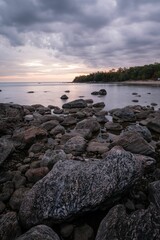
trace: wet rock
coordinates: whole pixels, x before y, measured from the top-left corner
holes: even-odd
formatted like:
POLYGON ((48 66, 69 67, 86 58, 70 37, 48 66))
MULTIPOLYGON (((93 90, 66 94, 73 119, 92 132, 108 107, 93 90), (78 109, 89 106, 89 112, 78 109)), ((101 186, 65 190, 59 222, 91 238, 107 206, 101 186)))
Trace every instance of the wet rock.
POLYGON ((58 107, 56 107, 55 109, 54 107, 53 113, 56 114, 62 114, 63 113, 63 109, 62 109, 58 107))
POLYGON ((84 153, 86 148, 86 140, 81 136, 76 136, 74 137, 73 137, 66 142, 64 146, 64 151, 67 153, 72 153, 74 155, 78 155, 84 153))
POLYGON ((99 91, 99 95, 106 95, 107 93, 108 92, 104 89, 100 89, 99 91))
POLYGON ((12 195, 10 199, 9 204, 12 209, 13 210, 18 211, 20 207, 22 201, 25 195, 29 189, 25 188, 20 188, 16 190, 12 195))
POLYGON ((85 100, 81 99, 78 99, 64 104, 63 103, 62 108, 70 108, 68 109, 73 108, 83 108, 87 107, 87 104, 85 100))
POLYGON ((13 143, 9 140, 6 138, 2 137, 1 139, 0 137, 0 167, 3 163, 12 152, 13 152, 14 148, 13 143))
POLYGON ((114 146, 119 145, 117 146, 122 146, 126 151, 130 151, 130 152, 144 155, 153 156, 155 155, 155 149, 146 141, 144 139, 139 133, 135 132, 125 132, 117 138, 119 139, 117 140, 116 140, 112 143, 111 143, 110 147, 112 148, 114 146))
POLYGON ((102 221, 98 230, 97 237, 96 235, 96 240, 103 240, 101 239, 108 240, 125 240, 132 239, 137 240, 144 239, 148 240, 152 239, 156 239, 156 240, 160 239, 160 218, 159 211, 153 206, 152 205, 147 208, 149 209, 143 210, 139 210, 129 215, 126 213, 125 208, 123 205, 117 205, 111 209, 107 215, 102 221))
POLYGON ((29 91, 26 93, 34 93, 34 91, 29 91))
POLYGON ((3 215, 1 215, 0 220, 0 239, 5 240, 15 240, 16 238, 16 237, 20 236, 21 232, 21 230, 17 220, 17 217, 15 212, 9 212, 3 215))
POLYGON ((45 240, 43 239, 50 240, 60 240, 57 234, 49 227, 45 225, 39 225, 37 226, 36 226, 32 228, 28 231, 16 239, 17 240, 45 240))
POLYGON ((40 163, 40 165, 44 167, 48 167, 50 169, 52 168, 54 164, 61 160, 66 160, 67 158, 67 156, 63 150, 54 150, 48 149, 45 153, 40 163))
POLYGON ((106 154, 106 158, 102 160, 98 160, 87 162, 73 161, 75 160, 57 162, 49 173, 43 179, 36 183, 26 196, 21 205, 19 215, 20 221, 23 227, 29 228, 36 224, 41 223, 44 221, 58 222, 67 220, 67 219, 89 211, 93 211, 98 208, 101 204, 105 202, 105 204, 113 202, 115 197, 120 197, 121 193, 130 188, 143 174, 144 168, 152 166, 156 162, 152 158, 139 155, 135 155, 128 152, 119 147, 116 147, 106 154))
POLYGON ((67 100, 68 98, 68 96, 66 95, 62 95, 61 98, 63 100, 67 100))
POLYGON ((159 210, 160 210, 160 181, 156 181, 149 184, 149 195, 150 199, 159 210))
POLYGON ((28 170, 25 174, 26 178, 27 176, 28 181, 34 183, 38 181, 44 177, 49 171, 48 167, 42 167, 38 168, 32 168, 28 170))

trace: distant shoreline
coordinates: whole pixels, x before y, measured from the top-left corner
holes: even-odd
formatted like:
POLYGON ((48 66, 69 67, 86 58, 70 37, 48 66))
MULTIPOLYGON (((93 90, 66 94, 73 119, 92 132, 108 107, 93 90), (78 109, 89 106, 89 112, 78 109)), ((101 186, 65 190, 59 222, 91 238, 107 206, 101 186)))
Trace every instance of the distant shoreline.
POLYGON ((113 82, 71 82, 77 84, 77 83, 79 84, 83 83, 81 84, 113 84, 126 85, 130 85, 128 84, 133 85, 154 85, 158 86, 156 85, 160 86, 160 81, 154 80, 138 80, 140 81, 132 80, 134 81, 129 81, 113 82))

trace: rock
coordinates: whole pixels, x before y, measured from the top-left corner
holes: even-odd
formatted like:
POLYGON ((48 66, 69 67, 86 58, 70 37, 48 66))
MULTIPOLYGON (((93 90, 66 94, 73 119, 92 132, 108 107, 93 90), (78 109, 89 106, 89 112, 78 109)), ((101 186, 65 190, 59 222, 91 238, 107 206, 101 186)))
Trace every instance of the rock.
POLYGON ((20 206, 23 199, 25 195, 29 189, 25 188, 20 188, 16 190, 12 195, 10 199, 9 204, 12 209, 12 210, 19 211, 20 206))
POLYGON ((48 167, 42 167, 38 168, 32 168, 28 170, 25 174, 26 178, 27 176, 28 181, 34 183, 38 181, 46 175, 49 171, 48 167))
POLYGON ((0 214, 3 212, 6 207, 4 203, 1 201, 0 202, 0 214))
POLYGON ((26 147, 24 146, 29 146, 34 143, 35 140, 37 140, 45 138, 47 135, 47 131, 41 128, 33 126, 34 127, 31 127, 25 130, 24 129, 20 129, 20 130, 14 133, 13 138, 14 141, 19 142, 19 146, 22 148, 26 147))
POLYGON ((69 93, 71 91, 69 90, 65 90, 66 93, 69 93))
POLYGON ((102 154, 108 151, 109 150, 108 145, 107 143, 103 143, 96 141, 92 140, 94 141, 91 141, 88 143, 87 152, 99 153, 102 154))
POLYGON ((51 121, 44 122, 44 123, 40 125, 40 127, 45 129, 45 130, 49 131, 56 127, 59 123, 57 120, 49 120, 51 121))
POLYGON ((135 132, 125 132, 117 138, 119 139, 110 144, 110 148, 112 148, 114 146, 121 146, 127 151, 129 151, 133 153, 145 155, 152 156, 156 155, 155 154, 155 149, 148 143, 144 139, 139 133, 135 132))
POLYGON ((67 95, 63 95, 62 94, 61 99, 64 100, 68 99, 68 96, 67 95))
POLYGON ((83 108, 87 107, 87 102, 86 104, 85 100, 81 99, 76 99, 78 100, 74 100, 74 101, 63 104, 62 108, 70 108, 68 109, 73 108, 83 108))
POLYGON ((21 230, 17 220, 17 217, 15 212, 9 212, 3 215, 1 215, 0 220, 0 239, 3 240, 15 240, 16 238, 16 237, 20 236, 21 232, 21 230))
POLYGON ((93 99, 85 99, 86 103, 88 104, 92 104, 93 103, 93 99))
POLYGON ((93 104, 93 107, 96 108, 104 108, 105 107, 105 103, 103 102, 100 102, 93 104))
POLYGON ((133 202, 133 200, 132 202, 129 198, 125 204, 125 206, 128 210, 133 211, 135 210, 135 206, 133 202))
POLYGON ((53 113, 56 114, 62 114, 63 113, 63 109, 62 109, 58 107, 56 107, 55 109, 54 107, 53 113))
POLYGON ((147 126, 149 129, 158 133, 160 133, 160 117, 155 117, 155 118, 149 121, 147 125, 147 126))
POLYGON ((0 137, 0 167, 3 163, 12 152, 13 152, 14 148, 13 143, 6 138, 2 137, 1 139, 0 137))
POLYGON ((6 171, 8 172, 0 172, 0 184, 4 183, 8 181, 12 180, 13 176, 13 173, 10 171, 6 171))
POLYGON ((149 197, 150 199, 159 210, 160 210, 160 181, 156 181, 151 183, 150 183, 148 187, 149 189, 149 197))
POLYGON ((76 136, 74 137, 73 137, 66 142, 64 146, 64 151, 67 153, 72 153, 74 155, 78 155, 84 153, 86 148, 86 140, 81 136, 76 136))
POLYGON ((135 125, 131 125, 126 128, 125 131, 137 132, 141 134, 140 135, 148 142, 151 142, 152 138, 151 132, 149 131, 147 127, 139 125, 140 124, 133 124, 135 125))
POLYGON ((4 182, 1 193, 0 194, 0 201, 5 201, 3 202, 8 201, 12 194, 14 190, 14 186, 12 182, 10 181, 9 181, 5 183, 4 182))
POLYGON ((107 153, 105 159, 86 162, 72 160, 68 161, 58 161, 47 175, 33 186, 23 201, 20 208, 19 214, 20 222, 24 228, 29 228, 44 221, 59 222, 65 221, 70 218, 86 212, 93 211, 105 202, 105 204, 113 203, 116 195, 116 199, 125 191, 131 187, 143 174, 144 169, 155 164, 155 160, 151 158, 140 155, 135 155, 128 152, 119 147, 115 147, 111 151, 107 153))
POLYGON ((41 161, 40 165, 44 167, 48 167, 50 169, 52 168, 54 164, 61 160, 66 160, 67 158, 67 156, 63 150, 54 150, 48 149, 45 153, 41 161))
POLYGON ((136 117, 134 112, 133 109, 132 109, 129 107, 124 107, 126 108, 119 109, 113 112, 113 120, 117 121, 128 122, 132 122, 136 121, 136 117))
POLYGON ((90 118, 83 120, 77 123, 76 128, 75 126, 75 130, 78 132, 79 132, 83 131, 82 132, 86 131, 88 132, 86 136, 87 140, 88 138, 92 138, 94 134, 99 132, 100 128, 100 126, 96 119, 94 118, 90 118))
POLYGON ((63 126, 67 126, 65 127, 73 125, 77 123, 77 119, 75 117, 68 115, 70 116, 65 117, 64 121, 60 124, 63 126))
POLYGON ((22 176, 20 171, 16 171, 14 176, 12 180, 12 182, 13 182, 16 189, 23 187, 24 187, 24 186, 26 183, 26 178, 23 176, 22 176))
POLYGON ((119 131, 123 129, 123 127, 118 123, 110 122, 106 122, 108 123, 105 123, 104 127, 108 130, 113 131, 119 131))
POLYGON ((24 110, 23 106, 21 106, 17 104, 0 103, 0 115, 2 119, 5 118, 7 118, 7 120, 15 122, 20 121, 24 120, 23 119, 24 114, 24 110))
POLYGON ((43 149, 44 145, 43 145, 39 143, 36 143, 32 145, 28 151, 29 153, 32 152, 36 154, 37 153, 41 152, 43 149))
POLYGON ((33 115, 29 114, 27 115, 25 115, 24 120, 24 121, 29 122, 34 120, 34 119, 33 115))
POLYGON ((126 240, 132 239, 137 240, 143 239, 147 240, 156 239, 156 240, 160 239, 160 220, 159 211, 153 206, 149 206, 148 209, 144 210, 140 210, 136 211, 129 215, 126 213, 125 208, 123 205, 117 205, 111 209, 107 215, 102 221, 98 230, 97 237, 96 235, 96 240, 123 240, 121 239, 126 240))
POLYGON ((100 89, 99 91, 99 95, 106 95, 107 93, 108 92, 104 89, 100 89))
POLYGON ((95 91, 90 94, 94 95, 99 95, 99 92, 97 91, 95 91))
POLYGON ((32 228, 28 231, 16 239, 17 240, 60 240, 57 234, 49 227, 45 225, 40 225, 36 226, 32 228))
POLYGON ((65 134, 65 128, 63 126, 59 125, 56 126, 56 127, 51 130, 50 134, 55 137, 57 134, 63 134, 61 135, 65 134))
POLYGON ((94 240, 94 234, 93 230, 89 225, 85 224, 84 225, 76 227, 74 230, 74 240, 94 240))
POLYGON ((26 93, 34 93, 34 91, 29 91, 26 93))
POLYGON ((71 224, 62 224, 60 229, 60 233, 62 237, 67 238, 71 235, 74 229, 74 226, 71 224))

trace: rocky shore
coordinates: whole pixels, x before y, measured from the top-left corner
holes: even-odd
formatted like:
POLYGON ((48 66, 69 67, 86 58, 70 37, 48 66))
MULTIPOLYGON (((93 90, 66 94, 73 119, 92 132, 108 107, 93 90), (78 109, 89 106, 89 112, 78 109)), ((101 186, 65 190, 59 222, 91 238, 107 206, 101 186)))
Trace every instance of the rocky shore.
POLYGON ((47 107, 38 104, 30 106, 23 106, 15 104, 8 104, 0 103, 0 240, 40 240, 44 239, 53 240, 115 240, 143 239, 147 240, 160 239, 160 110, 154 110, 154 107, 136 105, 112 110, 108 112, 103 110, 105 104, 102 102, 94 104, 92 99, 85 100, 80 99, 63 104, 62 108, 51 105, 47 107))

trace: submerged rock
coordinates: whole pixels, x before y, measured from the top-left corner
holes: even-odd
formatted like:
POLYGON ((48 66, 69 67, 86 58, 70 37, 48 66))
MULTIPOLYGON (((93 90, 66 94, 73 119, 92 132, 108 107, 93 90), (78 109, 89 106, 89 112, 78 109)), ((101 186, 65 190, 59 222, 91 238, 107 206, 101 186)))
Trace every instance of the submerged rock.
POLYGON ((37 224, 45 222, 62 222, 70 218, 72 218, 86 212, 92 211, 96 209, 102 204, 113 203, 116 198, 120 197, 120 195, 134 184, 143 174, 145 168, 155 163, 154 159, 139 155, 135 155, 128 152, 119 147, 115 147, 111 151, 107 153, 105 159, 87 162, 82 162, 73 160, 67 161, 59 161, 46 176, 34 185, 22 202, 19 213, 20 222, 24 228, 29 228, 37 224))

